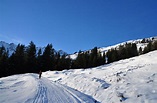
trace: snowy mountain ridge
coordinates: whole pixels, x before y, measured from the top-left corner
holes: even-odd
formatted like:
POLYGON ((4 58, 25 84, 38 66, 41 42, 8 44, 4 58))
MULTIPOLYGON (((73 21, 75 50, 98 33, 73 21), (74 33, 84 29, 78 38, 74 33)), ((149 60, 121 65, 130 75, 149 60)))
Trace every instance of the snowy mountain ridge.
MULTIPOLYGON (((116 48, 121 45, 123 45, 127 43, 136 43, 137 45, 138 50, 140 47, 143 48, 148 44, 146 43, 141 43, 141 42, 143 39, 138 39, 136 40, 131 40, 124 42, 111 46, 106 47, 102 47, 98 48, 98 51, 102 53, 103 55, 103 53, 108 51, 108 50, 112 48, 116 48)), ((7 43, 3 41, 0 41, 0 47, 4 46, 6 50, 8 50, 10 56, 13 52, 15 52, 17 45, 13 43, 7 43)), ((144 38, 144 39, 150 41, 157 40, 157 36, 153 37, 147 38, 144 38)), ((69 55, 71 59, 76 59, 76 58, 78 54, 79 53, 73 53, 75 54, 71 54, 69 55)), ((37 51, 41 48, 42 52, 44 51, 45 47, 41 47, 37 47, 37 51)), ((82 52, 90 51, 89 52, 92 50, 87 50, 85 51, 82 52)), ((59 52, 64 52, 61 50, 59 50, 59 52)))
MULTIPOLYGON (((15 52, 17 45, 13 43, 7 43, 3 41, 0 41, 0 47, 4 46, 3 47, 8 51, 9 56, 13 55, 11 54, 15 52)), ((45 47, 36 47, 37 52, 40 48, 42 52, 44 51, 45 47)), ((26 47, 27 49, 27 46, 26 47)))
MULTIPOLYGON (((102 55, 105 51, 105 53, 109 50, 113 48, 117 48, 121 45, 125 45, 127 43, 135 43, 137 45, 137 49, 139 49, 141 47, 143 50, 145 46, 146 47, 148 43, 148 41, 153 41, 157 40, 157 36, 154 37, 146 38, 143 39, 131 40, 125 42, 119 43, 115 45, 104 47, 102 47, 98 48, 98 50, 102 55), (143 40, 143 44, 142 42, 143 40)), ((70 55, 69 54, 70 58, 75 59, 77 58, 78 54, 79 53, 75 53, 70 55)), ((84 52, 88 51, 91 52, 91 50, 85 50, 87 51, 82 51, 84 52)))
POLYGON ((0 41, 0 47, 3 47, 1 46, 5 47, 5 48, 9 53, 10 56, 16 49, 17 45, 13 43, 7 43, 3 41, 0 41))

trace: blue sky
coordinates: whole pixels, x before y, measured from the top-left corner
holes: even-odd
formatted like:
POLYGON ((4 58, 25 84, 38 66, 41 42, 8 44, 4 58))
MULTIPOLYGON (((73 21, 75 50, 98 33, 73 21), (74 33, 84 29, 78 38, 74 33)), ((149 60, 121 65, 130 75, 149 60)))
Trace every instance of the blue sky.
POLYGON ((68 53, 73 53, 80 50, 85 50, 90 49, 96 46, 101 47, 107 46, 115 44, 129 40, 143 38, 157 35, 157 0, 0 0, 0 39, 9 43, 13 42, 17 44, 17 43, 21 43, 27 45, 32 41, 38 46, 45 46, 49 43, 52 43, 53 47, 57 50, 61 49, 68 53))

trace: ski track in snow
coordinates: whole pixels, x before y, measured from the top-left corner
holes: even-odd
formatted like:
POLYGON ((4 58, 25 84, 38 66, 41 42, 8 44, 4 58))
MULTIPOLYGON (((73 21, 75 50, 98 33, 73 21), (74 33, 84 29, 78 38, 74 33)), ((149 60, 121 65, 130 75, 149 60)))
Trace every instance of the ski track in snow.
POLYGON ((11 76, 3 78, 0 78, 0 103, 93 103, 97 100, 95 100, 91 97, 73 89, 69 87, 62 85, 58 83, 53 82, 44 77, 40 79, 38 79, 38 75, 34 74, 22 74, 24 75, 19 75, 11 76))
POLYGON ((34 103, 48 103, 48 98, 46 92, 47 94, 47 88, 40 83, 42 82, 39 82, 38 90, 33 102, 34 103))

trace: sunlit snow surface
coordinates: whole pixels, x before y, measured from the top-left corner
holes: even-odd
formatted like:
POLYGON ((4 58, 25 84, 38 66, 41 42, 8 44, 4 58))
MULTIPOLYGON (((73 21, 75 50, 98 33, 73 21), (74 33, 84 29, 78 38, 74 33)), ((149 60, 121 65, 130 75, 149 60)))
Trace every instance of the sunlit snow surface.
POLYGON ((120 102, 127 103, 157 103, 157 51, 153 51, 153 52, 139 56, 128 59, 123 60, 94 68, 84 69, 67 70, 59 71, 48 71, 43 74, 43 76, 48 78, 49 80, 61 83, 84 93, 91 96, 98 101, 102 103, 122 103, 120 102))
POLYGON ((157 103, 157 50, 149 53, 139 56, 128 59, 122 60, 109 64, 93 68, 83 69, 78 69, 58 71, 50 71, 44 72, 41 79, 38 79, 38 74, 26 74, 16 75, 0 78, 0 103, 91 103, 97 101, 103 103, 122 103, 120 102, 127 103, 157 103))
POLYGON ((1 78, 0 79, 0 103, 93 103, 97 100, 95 100, 90 96, 84 94, 69 87, 50 81, 46 78, 42 77, 41 79, 38 79, 38 75, 36 74, 20 74, 22 75, 17 75, 1 78))

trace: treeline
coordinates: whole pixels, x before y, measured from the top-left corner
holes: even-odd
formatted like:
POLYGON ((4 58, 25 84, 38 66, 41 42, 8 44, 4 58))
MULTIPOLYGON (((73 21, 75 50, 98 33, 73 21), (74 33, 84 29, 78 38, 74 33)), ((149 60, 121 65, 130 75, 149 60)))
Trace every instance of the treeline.
POLYGON ((71 68, 76 68, 74 69, 81 68, 87 68, 99 66, 105 64, 106 60, 105 59, 106 55, 105 57, 105 53, 103 53, 103 55, 99 52, 97 47, 93 48, 92 50, 84 52, 80 51, 79 52, 77 57, 75 61, 74 59, 72 62, 71 68))
POLYGON ((32 42, 26 47, 25 45, 19 44, 16 48, 15 52, 11 55, 9 55, 7 49, 6 51, 5 47, 0 47, 0 77, 16 74, 27 73, 38 73, 40 69, 41 71, 55 70, 72 69, 85 68, 89 68, 98 66, 102 65, 123 59, 124 59, 128 58, 147 53, 154 50, 157 50, 157 41, 147 41, 148 45, 144 48, 139 47, 138 51, 137 46, 135 43, 127 43, 116 48, 113 48, 104 53, 100 52, 98 48, 96 47, 89 51, 80 51, 77 53, 78 55, 76 59, 72 60, 66 53, 61 51, 57 51, 53 48, 52 44, 48 44, 44 49, 44 50, 41 49, 37 50, 36 45, 32 42))
POLYGON ((126 43, 125 45, 121 45, 117 48, 113 48, 108 51, 106 55, 107 55, 108 59, 108 63, 109 63, 123 59, 125 59, 139 55, 138 54, 138 52, 137 47, 135 43, 126 43))
POLYGON ((42 49, 37 50, 36 46, 33 42, 29 42, 31 43, 27 46, 29 47, 25 47, 25 45, 19 44, 18 45, 16 48, 15 52, 10 56, 9 57, 8 51, 4 48, 6 47, 0 47, 0 77, 16 74, 27 73, 38 73, 40 69, 41 70, 43 71, 54 70, 62 70, 66 68, 69 69, 71 61, 71 60, 67 55, 65 52, 55 51, 55 50, 52 45, 53 44, 48 44, 42 52, 42 49))
POLYGON ((149 41, 147 45, 144 49, 143 51, 141 47, 139 49, 139 54, 143 54, 147 53, 151 51, 157 50, 157 41, 149 41))
POLYGON ((112 48, 106 52, 102 53, 100 51, 99 52, 97 47, 96 47, 89 51, 83 52, 81 51, 79 52, 77 57, 76 60, 72 60, 71 68, 76 68, 74 69, 81 68, 87 68, 94 67, 110 63, 123 59, 125 59, 136 56, 147 53, 154 50, 157 50, 157 41, 146 39, 144 39, 140 42, 143 43, 147 43, 147 46, 144 48, 142 50, 141 46, 138 51, 138 49, 136 43, 127 43, 123 45, 121 45, 115 48, 112 48))

